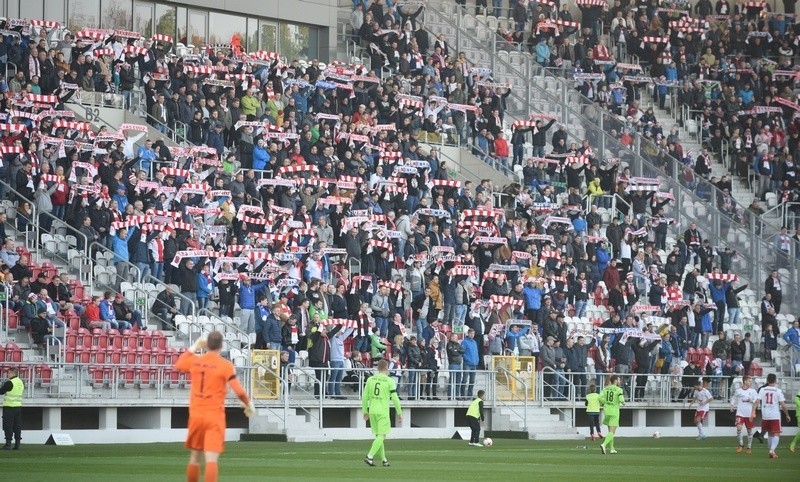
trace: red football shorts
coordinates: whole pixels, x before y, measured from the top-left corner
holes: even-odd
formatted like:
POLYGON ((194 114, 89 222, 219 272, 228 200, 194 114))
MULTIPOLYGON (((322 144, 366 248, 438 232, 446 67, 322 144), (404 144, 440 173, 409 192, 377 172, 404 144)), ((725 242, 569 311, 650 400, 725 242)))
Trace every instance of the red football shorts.
POLYGON ((762 420, 761 425, 761 433, 781 433, 782 429, 780 420, 762 420))
POLYGON ((213 416, 205 416, 201 414, 196 417, 190 417, 188 427, 188 432, 185 446, 187 449, 211 452, 223 453, 224 451, 225 419, 213 416))
POLYGON ((708 412, 706 411, 696 411, 695 414, 694 419, 694 423, 697 423, 703 421, 707 418, 708 412))
POLYGON ((738 426, 743 425, 748 429, 752 429, 754 426, 754 422, 749 417, 745 417, 737 416, 735 421, 735 425, 738 426))

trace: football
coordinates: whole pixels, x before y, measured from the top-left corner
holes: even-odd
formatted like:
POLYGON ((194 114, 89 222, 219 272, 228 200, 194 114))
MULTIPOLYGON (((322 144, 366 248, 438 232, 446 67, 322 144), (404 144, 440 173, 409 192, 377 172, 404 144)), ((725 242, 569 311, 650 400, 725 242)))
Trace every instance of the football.
POLYGON ((657 439, 661 437, 661 433, 659 431, 655 431, 653 434, 653 438, 657 439))
POLYGON ((491 438, 485 438, 483 442, 483 445, 486 446, 492 446, 493 444, 493 442, 491 438))

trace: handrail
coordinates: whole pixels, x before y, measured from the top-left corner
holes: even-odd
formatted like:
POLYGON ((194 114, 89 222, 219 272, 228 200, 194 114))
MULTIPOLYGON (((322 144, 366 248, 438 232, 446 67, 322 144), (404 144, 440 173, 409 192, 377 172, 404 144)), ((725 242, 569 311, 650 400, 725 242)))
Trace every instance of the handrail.
MULTIPOLYGON (((289 382, 286 378, 282 377, 280 373, 276 372, 270 367, 261 363, 253 364, 253 369, 263 369, 267 373, 277 378, 280 382, 280 390, 283 401, 282 409, 283 413, 281 418, 283 425, 283 433, 286 433, 289 408, 289 382)), ((265 404, 259 404, 257 399, 253 398, 251 391, 250 396, 257 408, 263 408, 268 410, 272 413, 276 412, 269 406, 265 404)), ((252 378, 252 369, 247 369, 244 373, 249 373, 252 378)), ((248 383, 246 389, 250 389, 251 383, 248 383)), ((261 384, 259 380, 255 382, 261 384)))
MULTIPOLYGON (((115 269, 114 274, 112 279, 117 279, 118 281, 111 285, 106 285, 104 289, 117 293, 121 292, 121 282, 137 282, 141 276, 140 269, 128 260, 116 260, 117 255, 113 250, 98 242, 94 241, 88 247, 87 256, 91 259, 91 253, 93 249, 96 249, 98 253, 109 253, 114 256, 109 261, 115 269), (119 263, 123 263, 127 265, 129 270, 129 275, 135 274, 132 279, 136 281, 132 281, 128 279, 123 279, 116 273, 116 265, 119 263)), ((90 292, 94 290, 96 281, 95 276, 91 276, 89 285, 90 287, 90 292)), ((95 268, 100 265, 94 264, 93 263, 93 275, 95 268)))
MULTIPOLYGON (((4 189, 14 194, 18 198, 28 203, 31 207, 31 215, 29 221, 29 226, 23 234, 25 238, 25 245, 26 249, 31 250, 35 247, 39 239, 39 226, 36 206, 34 201, 24 196, 4 181, 0 181, 0 182, 4 187, 4 189), (32 231, 33 235, 33 241, 32 243, 29 235, 32 231)), ((19 216, 19 211, 17 211, 17 216, 19 216)), ((18 203, 16 208, 19 208, 18 203)))
MULTIPOLYGON (((517 376, 503 366, 497 366, 497 371, 504 374, 518 383, 522 385, 524 394, 523 419, 524 426, 523 428, 527 433, 528 429, 528 407, 529 403, 528 394, 528 385, 523 378, 517 376)), ((515 409, 503 401, 496 397, 493 397, 493 402, 495 405, 502 404, 519 416, 515 409)), ((493 388, 497 386, 496 378, 494 383, 492 384, 493 388)))
MULTIPOLYGON (((312 387, 317 384, 320 386, 318 401, 319 416, 315 417, 313 413, 304 407, 298 407, 307 413, 310 418, 316 418, 318 422, 318 428, 323 429, 323 403, 325 399, 325 395, 327 388, 324 374, 322 380, 318 379, 313 369, 309 367, 298 367, 296 364, 292 363, 287 366, 287 373, 292 371, 294 369, 302 369, 307 368, 310 370, 303 370, 304 374, 312 381, 312 387)), ((312 388, 312 392, 302 387, 302 385, 296 383, 292 386, 296 390, 298 389, 311 396, 315 396, 312 388)), ((289 396, 288 391, 288 384, 285 385, 286 391, 285 401, 284 403, 288 405, 289 396)), ((331 370, 323 368, 320 370, 331 370)))

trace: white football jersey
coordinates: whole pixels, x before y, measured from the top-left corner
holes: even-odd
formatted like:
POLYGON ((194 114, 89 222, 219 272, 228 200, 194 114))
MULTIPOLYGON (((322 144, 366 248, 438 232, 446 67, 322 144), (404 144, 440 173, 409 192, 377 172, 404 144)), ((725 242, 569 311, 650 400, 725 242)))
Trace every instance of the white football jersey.
POLYGON ((710 403, 713 399, 711 393, 707 389, 703 388, 700 390, 695 390, 694 397, 698 400, 698 404, 696 410, 701 411, 708 412, 710 407, 710 403))
POLYGON ((758 394, 754 388, 744 389, 740 387, 736 389, 735 393, 731 400, 731 406, 736 406, 736 417, 750 417, 754 403, 758 396, 758 394))
POLYGON ((762 420, 780 420, 781 416, 780 407, 781 403, 785 401, 784 394, 779 388, 770 386, 763 386, 758 392, 758 396, 762 413, 762 420))

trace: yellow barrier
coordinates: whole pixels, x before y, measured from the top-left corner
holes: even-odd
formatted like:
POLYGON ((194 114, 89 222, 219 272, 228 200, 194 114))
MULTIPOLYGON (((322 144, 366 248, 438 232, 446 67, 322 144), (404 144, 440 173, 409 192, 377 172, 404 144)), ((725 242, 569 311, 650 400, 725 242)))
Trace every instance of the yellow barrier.
POLYGON ((251 350, 251 361, 253 365, 261 365, 269 368, 271 372, 257 366, 252 369, 251 380, 251 390, 252 398, 257 399, 278 399, 280 394, 280 380, 275 374, 280 373, 280 351, 276 350, 251 350))
POLYGON ((535 387, 536 359, 532 356, 492 356, 492 368, 496 373, 495 399, 508 401, 512 400, 523 401, 527 393, 527 398, 530 402, 535 399, 535 387), (514 378, 508 375, 509 372, 518 378, 514 378), (524 381, 524 386, 517 379, 524 381), (499 370, 501 367, 508 371, 499 370))

